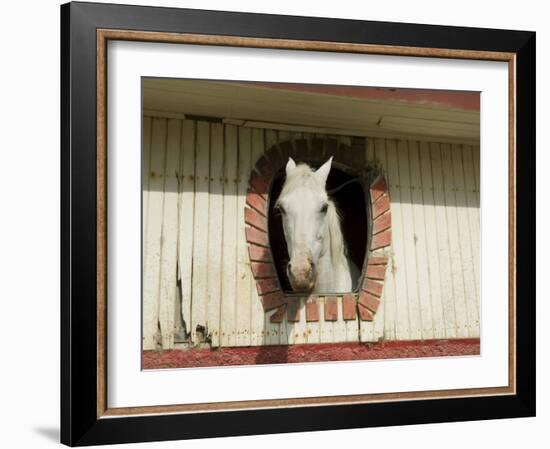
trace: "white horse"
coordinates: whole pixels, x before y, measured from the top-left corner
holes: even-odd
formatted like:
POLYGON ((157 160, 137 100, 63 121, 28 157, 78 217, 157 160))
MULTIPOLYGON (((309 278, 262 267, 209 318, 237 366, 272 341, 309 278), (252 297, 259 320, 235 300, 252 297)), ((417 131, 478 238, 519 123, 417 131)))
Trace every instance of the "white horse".
POLYGON ((326 181, 331 168, 332 157, 315 172, 306 164, 298 164, 290 157, 286 167, 286 178, 280 195, 275 206, 282 215, 283 228, 290 260, 287 266, 287 274, 293 290, 297 292, 330 293, 338 293, 349 292, 355 289, 359 273, 358 267, 348 258, 340 224, 338 211, 326 191, 326 181))

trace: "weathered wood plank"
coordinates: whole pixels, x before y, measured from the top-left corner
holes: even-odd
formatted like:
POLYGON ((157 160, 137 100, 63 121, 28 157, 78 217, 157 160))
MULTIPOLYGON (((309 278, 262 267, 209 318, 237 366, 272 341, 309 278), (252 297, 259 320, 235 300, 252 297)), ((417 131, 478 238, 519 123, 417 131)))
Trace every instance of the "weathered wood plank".
POLYGON ((446 338, 456 338, 457 334, 455 303, 453 289, 452 275, 451 252, 449 238, 447 211, 444 186, 444 175, 440 144, 434 143, 430 143, 430 151, 432 163, 432 176, 434 192, 434 197, 437 238, 439 257, 441 296, 443 308, 443 317, 445 324, 446 334, 446 338))
POLYGON ((343 342, 347 341, 347 327, 346 323, 343 319, 343 313, 342 296, 338 296, 336 299, 337 319, 334 323, 334 342, 343 342))
POLYGON ((434 186, 432 178, 432 160, 430 152, 430 145, 426 142, 421 142, 419 150, 421 180, 422 186, 423 206, 426 242, 427 265, 429 281, 428 289, 430 298, 431 307, 432 325, 434 338, 445 338, 446 334, 441 290, 440 257, 437 234, 436 209, 434 198, 434 186))
POLYGON ((474 308, 477 314, 477 335, 479 335, 480 329, 479 318, 480 278, 481 274, 480 269, 480 235, 479 204, 479 190, 476 184, 476 175, 479 180, 479 173, 474 173, 474 163, 473 158, 479 160, 479 152, 470 146, 464 146, 462 153, 463 169, 464 173, 466 197, 466 205, 472 257, 475 287, 476 294, 474 308))
POLYGON ((164 177, 164 188, 161 243, 159 311, 159 322, 162 340, 162 349, 169 349, 173 347, 174 341, 174 333, 177 269, 177 245, 178 223, 178 175, 180 160, 181 120, 170 118, 167 122, 167 137, 164 177))
POLYGON ((208 304, 207 327, 212 347, 220 346, 220 321, 221 299, 222 277, 221 273, 223 256, 222 249, 222 239, 223 233, 219 231, 223 226, 223 210, 224 188, 223 178, 224 174, 224 129, 222 123, 213 123, 210 127, 211 138, 210 147, 210 163, 208 233, 208 304))
POLYGON ((193 342, 197 343, 204 339, 207 321, 208 293, 208 271, 209 267, 208 254, 209 206, 209 183, 210 175, 209 171, 210 159, 210 127, 208 122, 199 122, 197 124, 196 136, 195 187, 194 220, 193 270, 192 289, 192 303, 191 338, 193 342))
MULTIPOLYGON (((305 308, 305 298, 299 298, 295 301, 296 303, 296 310, 297 308, 296 316, 299 320, 294 323, 294 329, 293 327, 294 335, 294 340, 295 344, 303 344, 308 342, 307 335, 307 328, 305 308)), ((289 302, 289 306, 292 304, 289 302)))
MULTIPOLYGON (((150 161, 151 157, 152 121, 151 117, 144 117, 143 120, 142 153, 142 235, 147 236, 147 227, 149 215, 148 216, 149 193, 150 189, 149 187, 150 161)), ((145 261, 145 253, 143 257, 145 261)))
POLYGON ((365 154, 367 163, 372 164, 376 163, 375 162, 376 157, 375 148, 375 142, 377 141, 373 138, 366 138, 365 141, 365 154))
POLYGON ((470 228, 468 206, 468 201, 466 195, 466 188, 472 188, 465 183, 465 174, 462 162, 463 158, 463 147, 460 145, 452 145, 451 150, 454 183, 455 187, 457 220, 460 250, 462 263, 462 273, 464 285, 466 316, 466 325, 469 337, 475 337, 479 336, 479 319, 477 307, 477 293, 475 277, 475 265, 472 252, 472 236, 470 228))
POLYGON ((457 337, 468 337, 467 316, 467 307, 465 293, 463 271, 463 259, 461 250, 459 230, 459 225, 457 213, 456 186, 453 178, 452 155, 450 144, 441 144, 441 151, 443 166, 443 176, 449 241, 451 257, 451 275, 456 316, 457 337))
POLYGON ((409 338, 414 339, 422 339, 422 319, 418 297, 416 251, 416 230, 414 225, 411 182, 409 164, 409 142, 405 141, 398 141, 398 168, 401 199, 401 207, 403 222, 403 248, 405 264, 407 296, 409 320, 409 338))
POLYGON ((429 267, 427 245, 427 240, 432 236, 426 232, 424 212, 425 208, 419 154, 419 147, 418 142, 409 142, 409 160, 411 195, 411 200, 413 216, 414 230, 414 248, 416 257, 414 261, 416 274, 416 290, 421 326, 421 335, 422 339, 429 339, 434 338, 430 287, 428 267, 429 267))
POLYGON ((249 177, 252 169, 251 158, 251 129, 238 128, 238 163, 237 180, 238 178, 237 192, 239 199, 236 218, 237 228, 237 291, 236 314, 236 346, 246 346, 250 345, 251 317, 251 271, 245 234, 244 217, 244 211, 249 177))
POLYGON ((392 226, 393 246, 395 250, 393 260, 393 266, 396 284, 396 306, 395 313, 396 339, 409 339, 411 335, 411 331, 409 321, 409 314, 406 265, 405 253, 403 249, 405 244, 402 204, 401 183, 398 161, 398 153, 397 142, 389 139, 386 143, 388 177, 392 181, 388 184, 392 205, 392 226))
POLYGON ((195 192, 195 122, 190 120, 184 120, 182 123, 182 144, 180 196, 179 215, 179 235, 178 264, 181 287, 181 317, 187 333, 189 333, 191 328, 192 279, 192 269, 194 234, 194 214, 195 192))
POLYGON ((166 146, 166 119, 153 119, 152 124, 151 159, 149 171, 149 181, 147 231, 145 236, 143 278, 143 349, 155 349, 157 342, 157 338, 159 322, 159 302, 161 243, 162 215, 164 181, 163 177, 166 146))
POLYGON ((237 193, 238 173, 238 128, 232 125, 225 125, 224 170, 223 226, 222 230, 223 236, 222 265, 221 318, 220 322, 221 328, 221 346, 234 346, 236 342, 237 281, 236 277, 237 271, 237 246, 239 223, 237 223, 238 207, 244 207, 242 197, 238 197, 237 193))

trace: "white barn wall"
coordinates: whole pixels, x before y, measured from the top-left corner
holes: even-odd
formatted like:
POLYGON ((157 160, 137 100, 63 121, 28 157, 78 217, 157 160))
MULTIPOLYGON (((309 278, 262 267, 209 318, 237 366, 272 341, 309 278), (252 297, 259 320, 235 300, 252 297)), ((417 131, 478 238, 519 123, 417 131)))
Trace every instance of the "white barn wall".
POLYGON ((194 345, 204 341, 204 332, 197 332, 197 325, 202 326, 212 346, 242 346, 305 343, 479 337, 479 146, 376 138, 366 138, 367 161, 380 165, 386 177, 391 198, 393 238, 381 305, 372 322, 343 321, 340 308, 337 322, 324 322, 324 305, 319 308, 319 322, 307 323, 303 309, 298 323, 288 323, 286 316, 281 323, 272 323, 262 308, 250 270, 245 236, 244 213, 249 174, 257 159, 275 143, 289 139, 310 138, 312 134, 238 127, 233 125, 156 117, 144 117, 143 234, 143 348, 148 349, 177 347, 173 333, 187 330, 194 345))

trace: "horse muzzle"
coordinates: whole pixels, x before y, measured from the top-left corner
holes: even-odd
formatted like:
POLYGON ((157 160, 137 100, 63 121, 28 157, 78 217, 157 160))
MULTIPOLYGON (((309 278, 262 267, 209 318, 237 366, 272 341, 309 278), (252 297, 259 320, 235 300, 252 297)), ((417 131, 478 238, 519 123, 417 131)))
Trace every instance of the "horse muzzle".
POLYGON ((287 267, 287 273, 292 289, 297 292, 311 292, 315 286, 316 276, 315 265, 308 259, 304 261, 290 261, 287 267))

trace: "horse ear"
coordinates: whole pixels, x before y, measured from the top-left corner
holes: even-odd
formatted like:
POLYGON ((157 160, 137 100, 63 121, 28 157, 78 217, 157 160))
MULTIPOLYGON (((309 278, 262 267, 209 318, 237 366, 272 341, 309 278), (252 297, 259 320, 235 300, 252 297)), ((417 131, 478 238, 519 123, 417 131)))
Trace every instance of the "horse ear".
POLYGON ((293 160, 290 156, 286 166, 286 175, 289 176, 296 167, 296 164, 294 160, 293 160))
POLYGON ((331 156, 328 161, 323 164, 315 173, 315 175, 319 181, 323 186, 325 185, 330 171, 333 157, 331 156))

